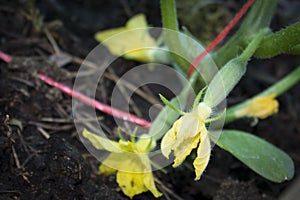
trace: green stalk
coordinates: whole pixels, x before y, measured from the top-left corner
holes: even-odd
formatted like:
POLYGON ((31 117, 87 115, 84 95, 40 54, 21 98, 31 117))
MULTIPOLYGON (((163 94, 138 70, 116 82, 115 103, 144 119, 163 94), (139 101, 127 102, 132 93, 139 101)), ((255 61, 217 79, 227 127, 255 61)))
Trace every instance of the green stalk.
POLYGON ((237 119, 235 115, 235 112, 245 107, 249 102, 255 98, 260 97, 267 96, 272 94, 276 95, 274 96, 276 97, 280 95, 291 88, 293 86, 300 81, 300 65, 299 67, 286 76, 281 80, 276 83, 262 92, 251 98, 247 100, 228 109, 226 113, 225 123, 229 123, 237 119))
POLYGON ((180 30, 178 29, 177 14, 176 9, 175 0, 161 0, 160 4, 161 8, 162 18, 163 27, 169 29, 176 31, 180 30))
POLYGON ((258 58, 270 58, 278 55, 283 53, 287 53, 292 50, 295 46, 300 44, 300 22, 299 22, 289 26, 288 27, 277 32, 273 34, 266 36, 262 42, 260 47, 255 52, 254 56, 258 58))
POLYGON ((263 36, 270 30, 266 28, 258 32, 254 39, 253 39, 247 47, 240 56, 241 59, 245 61, 249 61, 252 56, 256 51, 259 47, 263 39, 263 36))
POLYGON ((165 38, 166 44, 168 48, 170 51, 172 57, 179 67, 184 71, 188 70, 189 64, 189 63, 181 57, 177 55, 185 55, 187 51, 184 50, 186 50, 182 44, 181 44, 179 36, 179 31, 177 19, 176 7, 175 0, 161 0, 160 3, 161 7, 161 11, 163 28, 168 29, 174 31, 173 33, 169 31, 167 31, 163 34, 165 34, 165 38), (171 53, 173 52, 177 52, 177 54, 171 53))

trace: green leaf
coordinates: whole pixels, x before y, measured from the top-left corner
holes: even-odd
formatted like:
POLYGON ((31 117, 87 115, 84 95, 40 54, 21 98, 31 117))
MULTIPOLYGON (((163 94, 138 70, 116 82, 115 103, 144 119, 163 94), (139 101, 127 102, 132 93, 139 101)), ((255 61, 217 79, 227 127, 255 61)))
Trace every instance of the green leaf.
POLYGON ((207 86, 206 86, 204 87, 203 87, 197 95, 194 101, 193 106, 193 110, 194 112, 197 108, 198 104, 199 104, 201 99, 203 96, 204 91, 206 90, 207 86))
POLYGON ((245 164, 254 171, 263 177, 274 182, 280 183, 286 180, 290 180, 294 174, 294 164, 291 158, 284 152, 268 142, 253 135, 245 132, 234 130, 226 130, 222 132, 222 133, 218 141, 216 142, 218 146, 229 152, 245 164))
POLYGON ((160 99, 168 106, 176 112, 180 114, 181 115, 186 114, 184 112, 179 109, 175 106, 163 96, 164 95, 159 94, 160 99))
POLYGON ((245 73, 246 72, 246 68, 247 62, 243 60, 239 57, 238 57, 229 61, 219 72, 212 80, 209 85, 204 96, 203 102, 207 104, 208 106, 213 107, 217 105, 226 98, 226 97, 240 80, 245 73))

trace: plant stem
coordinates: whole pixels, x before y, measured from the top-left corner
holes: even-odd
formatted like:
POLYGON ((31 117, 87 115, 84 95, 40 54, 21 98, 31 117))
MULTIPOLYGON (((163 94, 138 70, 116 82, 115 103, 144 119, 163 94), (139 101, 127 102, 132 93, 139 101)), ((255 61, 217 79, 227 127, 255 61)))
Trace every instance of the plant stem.
POLYGON ((273 85, 268 88, 262 92, 251 98, 232 107, 227 110, 226 114, 225 123, 228 123, 233 121, 237 119, 235 115, 235 112, 245 107, 249 102, 255 98, 260 97, 267 96, 273 94, 277 97, 289 89, 293 86, 300 81, 300 66, 297 68, 289 74, 273 85))
POLYGON ((254 56, 258 58, 270 58, 283 53, 287 53, 292 50, 295 46, 300 44, 300 34, 299 36, 300 30, 300 22, 299 22, 289 26, 288 27, 277 32, 273 34, 266 36, 262 42, 260 47, 255 52, 254 56))
POLYGON ((290 49, 285 53, 289 54, 294 55, 299 55, 300 53, 300 44, 298 44, 296 45, 290 49))
POLYGON ((180 40, 179 36, 180 36, 177 19, 176 7, 175 0, 161 0, 161 11, 163 28, 168 29, 164 33, 166 44, 169 50, 172 57, 179 67, 185 71, 188 67, 189 63, 181 57, 178 55, 185 55, 185 49, 183 45, 182 46, 180 40), (173 52, 178 52, 175 54, 171 52, 173 52))
POLYGON ((260 30, 255 37, 250 43, 240 56, 240 58, 244 61, 249 61, 249 60, 257 49, 258 49, 259 45, 261 42, 264 36, 264 35, 270 30, 266 28, 261 30, 260 30))
POLYGON ((179 31, 178 27, 177 16, 176 9, 175 0, 161 0, 160 3, 161 8, 162 18, 163 27, 171 30, 178 31, 179 31))

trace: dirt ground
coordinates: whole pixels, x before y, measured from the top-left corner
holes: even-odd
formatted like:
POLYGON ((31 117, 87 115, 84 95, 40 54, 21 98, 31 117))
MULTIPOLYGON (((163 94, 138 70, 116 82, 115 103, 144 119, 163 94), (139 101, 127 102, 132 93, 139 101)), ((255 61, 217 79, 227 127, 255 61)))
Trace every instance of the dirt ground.
MULTIPOLYGON (((60 50, 70 55, 63 58, 69 60, 68 64, 59 66, 58 57, 53 57, 55 49, 45 32, 38 32, 32 22, 39 22, 37 15, 26 6, 26 1, 8 1, 0 0, 0 50, 13 56, 12 62, 8 64, 0 61, 0 199, 106 199, 117 200, 128 199, 120 190, 115 182, 115 176, 104 177, 97 174, 98 161, 90 155, 79 140, 72 118, 72 99, 64 94, 40 81, 36 75, 41 72, 71 87, 74 80, 74 74, 80 65, 78 58, 84 58, 97 43, 93 38, 94 33, 100 30, 124 25, 126 19, 136 13, 145 13, 150 24, 160 27, 159 0, 149 1, 145 0, 139 1, 79 1, 36 1, 38 6, 45 21, 51 38, 55 40, 60 50), (61 22, 52 23, 56 18, 61 22), (64 25, 59 25, 62 21, 64 25)), ((278 114, 251 127, 251 120, 238 120, 227 127, 248 131, 265 139, 283 150, 291 156, 295 164, 295 177, 292 181, 276 184, 266 180, 253 172, 243 164, 228 153, 215 146, 210 163, 201 180, 197 182, 193 181, 194 173, 189 164, 183 165, 178 168, 167 167, 168 175, 156 170, 154 174, 160 182, 156 185, 165 195, 159 199, 174 199, 239 200, 278 199, 282 192, 289 188, 300 172, 300 125, 299 121, 300 103, 300 83, 279 98, 280 110, 278 114)), ((285 75, 299 65, 299 56, 280 56, 269 60, 251 60, 246 76, 228 99, 228 104, 233 104, 257 93, 285 75)), ((113 80, 105 79, 96 98, 105 103, 110 101, 111 89, 114 85, 113 80)), ((112 68, 118 77, 128 71, 134 62, 118 58, 118 62, 113 64, 112 68)), ((286 15, 282 12, 277 14, 272 24, 275 30, 294 21, 296 17, 286 15)), ((105 124, 111 132, 115 131, 116 127, 111 118, 103 113, 97 112, 103 118, 101 122, 105 124)), ((149 102, 140 99, 139 108, 143 114, 148 112, 149 102)), ((133 197, 140 200, 155 199, 150 192, 133 197)), ((229 4, 231 13, 240 7, 229 4)), ((285 7, 281 3, 281 12, 285 7)))

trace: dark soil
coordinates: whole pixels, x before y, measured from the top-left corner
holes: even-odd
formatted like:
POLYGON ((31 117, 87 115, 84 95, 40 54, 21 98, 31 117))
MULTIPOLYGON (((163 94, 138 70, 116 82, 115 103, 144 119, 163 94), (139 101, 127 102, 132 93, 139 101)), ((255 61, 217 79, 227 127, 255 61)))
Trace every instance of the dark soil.
MULTIPOLYGON (((51 56, 55 53, 44 32, 37 32, 28 16, 28 7, 24 1, 0 1, 0 50, 13 56, 12 62, 8 64, 0 62, 0 199, 128 199, 120 190, 115 182, 115 176, 104 177, 97 174, 98 161, 88 153, 78 138, 76 130, 72 120, 71 98, 48 86, 36 77, 37 73, 44 73, 58 81, 71 86, 73 81, 73 74, 78 68, 80 64, 74 60, 60 67, 56 66, 58 58, 51 56), (43 130, 51 137, 45 137, 43 130)), ((201 180, 196 183, 193 179, 195 174, 188 163, 175 169, 167 166, 168 174, 155 171, 155 175, 161 182, 157 187, 166 195, 159 199, 201 199, 225 200, 229 199, 238 200, 276 199, 294 182, 290 181, 279 184, 273 183, 260 177, 228 153, 215 146, 210 163, 201 180)), ((94 33, 102 29, 122 26, 130 16, 136 13, 145 13, 150 24, 160 27, 159 1, 126 1, 79 1, 37 1, 38 5, 46 23, 58 19, 65 24, 61 26, 49 26, 49 31, 58 44, 61 50, 74 56, 84 58, 97 43, 93 38, 94 33)), ((251 127, 251 120, 241 120, 234 123, 228 127, 247 131, 264 138, 289 154, 295 162, 295 180, 300 172, 300 125, 299 121, 300 103, 299 84, 279 98, 280 110, 278 114, 251 127)), ((245 77, 228 100, 228 104, 233 104, 253 95, 265 88, 289 72, 300 63, 297 56, 278 56, 277 58, 265 61, 253 60, 245 77)), ((107 79, 99 88, 100 92, 96 97, 103 102, 110 102, 110 90, 115 83, 107 79)), ((117 76, 125 72, 135 63, 131 61, 119 59, 117 64, 122 68, 112 66, 117 76)), ((278 14, 273 23, 275 28, 287 25, 293 17, 281 16, 285 13, 278 14)), ((116 127, 111 118, 99 112, 99 116, 105 117, 102 121, 108 128, 111 134, 115 134, 116 127)), ((147 113, 148 103, 144 100, 140 100, 139 107, 142 113, 147 113)), ((133 199, 155 199, 150 193, 143 193, 133 199)))

